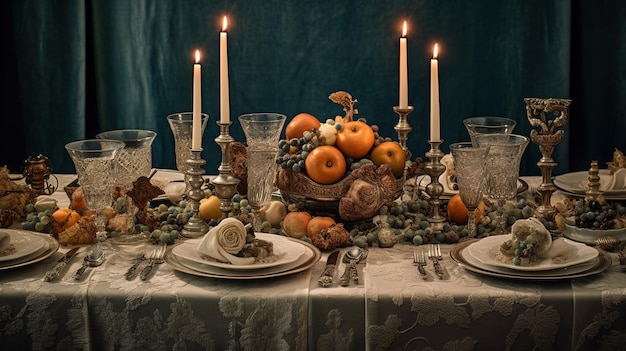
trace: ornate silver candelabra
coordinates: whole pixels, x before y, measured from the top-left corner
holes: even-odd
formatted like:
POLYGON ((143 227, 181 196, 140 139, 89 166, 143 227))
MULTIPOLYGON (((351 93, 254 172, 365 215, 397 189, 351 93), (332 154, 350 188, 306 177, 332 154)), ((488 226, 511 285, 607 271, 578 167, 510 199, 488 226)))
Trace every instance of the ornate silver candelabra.
POLYGON ((440 214, 440 206, 441 202, 440 197, 444 190, 443 186, 439 181, 439 176, 445 172, 446 168, 440 161, 444 154, 440 149, 440 146, 443 140, 436 141, 428 140, 429 144, 431 145, 431 149, 425 154, 429 161, 425 163, 424 168, 426 174, 430 176, 431 182, 426 186, 425 191, 430 197, 429 201, 432 207, 432 216, 427 219, 431 224, 431 228, 436 232, 441 232, 444 225, 448 219, 440 214))
POLYGON ((232 122, 221 122, 217 122, 220 128, 220 135, 214 141, 220 146, 222 154, 222 160, 218 169, 219 175, 211 181, 215 188, 215 192, 221 201, 220 209, 225 217, 232 209, 232 198, 236 191, 240 180, 232 175, 232 167, 230 163, 228 148, 229 144, 233 142, 234 138, 229 133, 229 128, 232 122))
POLYGON ((205 184, 202 175, 206 173, 203 167, 207 162, 201 158, 202 149, 192 149, 192 158, 185 161, 189 165, 189 169, 186 172, 187 179, 189 180, 188 185, 187 197, 191 202, 193 215, 184 226, 181 235, 188 238, 194 238, 202 236, 208 231, 209 227, 203 220, 198 217, 200 200, 204 197, 204 192, 201 187, 205 184))
POLYGON ((552 156, 555 146, 563 140, 565 134, 562 128, 567 124, 568 116, 568 109, 571 103, 570 99, 544 98, 525 98, 526 112, 531 127, 536 128, 531 130, 530 137, 533 142, 539 146, 542 157, 537 164, 541 171, 542 175, 542 182, 537 190, 541 197, 541 204, 535 211, 540 217, 551 218, 557 213, 557 209, 551 205, 551 195, 557 190, 552 181, 552 171, 557 165, 552 156), (548 120, 545 113, 551 113, 556 117, 552 120, 548 120))
POLYGON ((407 146, 408 133, 412 131, 412 128, 407 121, 407 117, 414 109, 411 105, 406 108, 401 108, 398 106, 394 106, 393 109, 396 114, 398 114, 399 118, 398 124, 394 126, 394 131, 395 129, 398 135, 398 140, 406 156, 406 167, 410 166, 411 153, 407 146))

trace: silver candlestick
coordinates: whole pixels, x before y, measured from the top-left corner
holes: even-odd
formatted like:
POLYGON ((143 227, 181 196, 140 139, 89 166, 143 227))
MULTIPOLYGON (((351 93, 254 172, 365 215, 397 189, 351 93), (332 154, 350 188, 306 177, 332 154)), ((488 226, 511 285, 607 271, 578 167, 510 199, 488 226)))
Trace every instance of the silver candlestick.
POLYGON ((401 108, 398 106, 394 106, 393 109, 395 113, 399 115, 399 119, 398 124, 394 126, 394 131, 395 129, 398 135, 398 140, 406 156, 406 166, 405 168, 409 166, 411 161, 410 160, 412 155, 410 151, 407 146, 408 133, 412 131, 412 128, 407 121, 407 116, 414 110, 413 106, 409 106, 405 108, 401 108))
POLYGON ((434 232, 439 233, 442 231, 444 225, 447 221, 446 217, 445 217, 440 214, 440 206, 441 202, 440 197, 444 191, 444 187, 439 181, 440 175, 444 173, 447 167, 439 161, 443 158, 444 154, 440 149, 443 140, 436 141, 428 140, 429 144, 431 145, 431 149, 425 154, 429 161, 425 163, 424 168, 426 174, 430 176, 431 182, 426 186, 425 191, 430 197, 429 201, 432 207, 432 216, 427 219, 429 221, 434 232))
POLYGON ((192 216, 184 226, 181 235, 188 238, 196 238, 202 236, 207 232, 209 228, 205 221, 198 217, 200 200, 204 197, 204 190, 201 189, 204 184, 204 180, 202 176, 205 172, 203 167, 207 162, 201 158, 202 149, 191 149, 192 158, 185 161, 189 167, 185 174, 187 179, 189 180, 188 185, 187 198, 191 201, 192 209, 192 216))
POLYGON ((219 173, 217 177, 211 181, 215 188, 215 192, 221 201, 220 209, 224 216, 228 216, 228 213, 233 209, 232 202, 232 197, 237 191, 237 187, 241 180, 233 176, 232 171, 232 167, 230 163, 228 148, 229 144, 233 142, 234 138, 229 133, 229 128, 232 122, 221 122, 217 122, 220 128, 220 135, 214 141, 220 146, 222 154, 222 160, 218 169, 219 173))

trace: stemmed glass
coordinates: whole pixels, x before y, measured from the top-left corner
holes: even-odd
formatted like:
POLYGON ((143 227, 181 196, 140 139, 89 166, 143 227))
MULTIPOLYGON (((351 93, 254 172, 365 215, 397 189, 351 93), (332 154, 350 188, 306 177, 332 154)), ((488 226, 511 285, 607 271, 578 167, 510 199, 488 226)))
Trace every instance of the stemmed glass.
MULTIPOLYGON (((192 134, 193 112, 183 112, 168 115, 167 120, 172 131, 175 143, 175 148, 176 166, 179 171, 184 174, 185 182, 186 186, 184 195, 185 197, 189 189, 189 177, 187 173, 191 166, 186 161, 192 158, 191 145, 192 147, 192 134)), ((201 134, 203 134, 209 118, 208 114, 202 112, 201 117, 201 134)))
POLYGON ((478 206, 483 197, 484 179, 485 159, 488 149, 484 147, 473 147, 472 142, 458 142, 450 145, 449 147, 453 158, 454 166, 457 176, 456 180, 458 185, 460 197, 463 203, 468 210, 468 220, 467 225, 468 237, 472 238, 476 236, 475 210, 478 206))
POLYGON ((488 197, 493 201, 497 202, 498 210, 496 217, 496 225, 494 234, 501 234, 506 232, 507 221, 504 206, 507 200, 514 198, 517 193, 520 163, 523 154, 529 142, 529 138, 524 136, 512 134, 482 134, 476 136, 475 141, 479 147, 489 147, 485 160, 485 177, 486 185, 485 190, 488 197))
POLYGON ((106 139, 89 139, 67 143, 65 147, 74 163, 79 183, 83 191, 87 207, 97 212, 95 223, 98 229, 96 235, 98 242, 98 248, 103 249, 102 243, 107 239, 107 233, 106 229, 107 219, 103 212, 105 208, 112 205, 114 188, 117 182, 116 178, 117 172, 119 151, 126 145, 122 141, 106 139))
POLYGON ((469 134, 471 142, 476 146, 475 137, 480 134, 511 134, 516 125, 516 121, 510 118, 494 116, 478 116, 464 119, 463 122, 469 134))

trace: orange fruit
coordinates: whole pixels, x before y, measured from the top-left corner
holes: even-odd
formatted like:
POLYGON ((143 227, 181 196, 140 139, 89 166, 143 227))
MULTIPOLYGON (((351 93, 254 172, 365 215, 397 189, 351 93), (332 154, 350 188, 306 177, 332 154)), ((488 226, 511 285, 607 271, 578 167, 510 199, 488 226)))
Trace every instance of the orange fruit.
POLYGON ((78 212, 68 208, 61 208, 52 213, 52 217, 53 223, 57 229, 61 231, 65 230, 77 223, 81 216, 78 212))
POLYGON ((296 238, 301 238, 307 234, 307 227, 312 218, 312 217, 308 212, 304 211, 295 211, 287 213, 287 214, 283 220, 283 229, 286 234, 291 237, 296 238))
POLYGON ((323 145, 313 149, 305 159, 305 169, 308 176, 314 181, 321 184, 332 184, 337 182, 342 179, 346 171, 346 161, 341 151, 335 147, 327 145, 323 145))
POLYGON ((369 153, 375 141, 375 136, 373 131, 367 123, 360 121, 351 121, 344 124, 341 130, 338 131, 336 139, 335 145, 346 157, 350 157, 355 159, 361 159, 369 153))
POLYGON ((311 131, 316 128, 319 128, 321 124, 319 120, 314 116, 310 114, 306 113, 300 113, 295 116, 292 119, 287 125, 285 129, 286 140, 290 140, 293 138, 302 138, 304 131, 311 131))
MULTIPOLYGON (((448 217, 451 222, 462 225, 467 224, 468 218, 468 210, 463 203, 460 194, 456 193, 458 194, 453 195, 448 202, 447 209, 448 217)), ((475 218, 477 222, 481 219, 485 209, 485 205, 483 201, 481 201, 478 206, 475 210, 475 218)))
POLYGON ((404 174, 406 156, 400 144, 394 141, 387 141, 375 146, 369 157, 375 165, 385 164, 389 164, 392 172, 397 179, 404 174))
POLYGON ((322 216, 317 216, 312 218, 309 222, 307 226, 307 230, 306 230, 308 238, 312 238, 321 230, 329 227, 337 223, 332 217, 322 216))

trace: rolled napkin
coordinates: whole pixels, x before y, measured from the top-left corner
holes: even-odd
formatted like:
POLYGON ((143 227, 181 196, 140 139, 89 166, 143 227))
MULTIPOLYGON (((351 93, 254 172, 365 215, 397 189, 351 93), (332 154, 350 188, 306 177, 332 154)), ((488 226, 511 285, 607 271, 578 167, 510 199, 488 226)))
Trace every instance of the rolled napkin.
POLYGON ((0 253, 2 252, 9 247, 10 243, 10 234, 6 232, 2 231, 0 231, 0 253))
POLYGON ((207 233, 200 243, 198 249, 199 253, 208 256, 221 262, 230 263, 234 265, 249 265, 255 262, 255 257, 239 257, 235 255, 241 251, 246 243, 247 232, 242 222, 234 218, 225 218, 216 226, 207 233))

